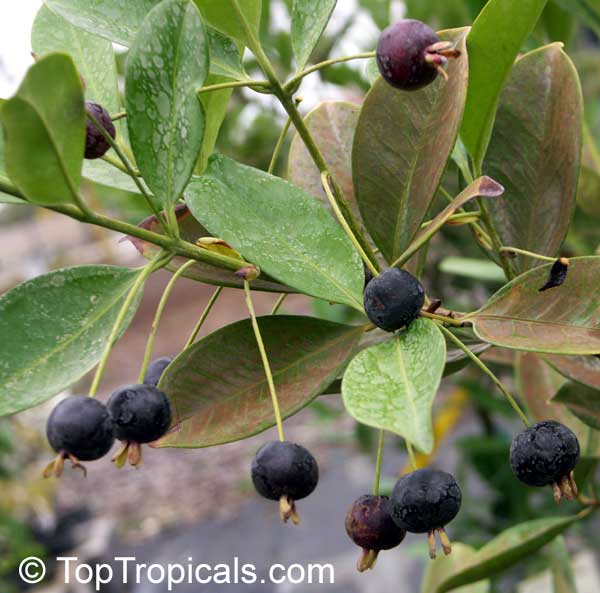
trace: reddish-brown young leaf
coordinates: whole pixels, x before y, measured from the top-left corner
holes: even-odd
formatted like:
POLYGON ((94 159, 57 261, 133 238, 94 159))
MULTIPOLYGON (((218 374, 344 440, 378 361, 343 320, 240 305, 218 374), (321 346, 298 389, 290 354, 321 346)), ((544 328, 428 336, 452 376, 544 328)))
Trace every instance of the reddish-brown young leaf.
MULTIPOLYGON (((246 319, 223 328, 190 346, 173 361, 161 379, 160 386, 167 395, 172 405, 174 417, 172 430, 155 445, 161 447, 200 448, 247 438, 275 425, 275 418, 264 369, 250 320, 246 319)), ((336 377, 355 352, 363 332, 360 326, 343 325, 311 317, 278 315, 258 318, 258 322, 270 363, 283 418, 293 415, 320 394, 336 377)))

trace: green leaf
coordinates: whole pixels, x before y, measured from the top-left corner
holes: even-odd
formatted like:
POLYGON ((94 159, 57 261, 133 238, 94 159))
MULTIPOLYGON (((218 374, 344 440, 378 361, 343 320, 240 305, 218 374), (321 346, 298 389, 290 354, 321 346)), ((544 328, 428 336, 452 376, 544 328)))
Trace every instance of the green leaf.
POLYGON ((481 167, 488 145, 501 92, 515 59, 523 44, 532 31, 546 3, 546 0, 489 0, 475 21, 467 38, 467 47, 469 55, 469 85, 464 116, 461 127, 461 137, 474 162, 476 170, 481 167))
MULTIPOLYGON (((158 447, 206 447, 243 439, 272 427, 275 423, 273 408, 264 369, 250 320, 246 319, 221 329, 190 346, 173 361, 161 379, 160 386, 168 396, 174 411, 173 429, 157 443, 158 447)), ((339 324, 310 317, 279 315, 259 318, 258 322, 270 362, 281 411, 284 418, 295 414, 321 393, 334 379, 352 355, 363 332, 362 328, 339 324)))
POLYGON ((593 29, 598 34, 600 34, 600 11, 588 0, 556 0, 556 3, 566 11, 578 17, 583 24, 593 29))
MULTIPOLYGON (((4 157, 4 140, 2 131, 0 128, 0 188, 4 184, 8 186, 12 184, 6 172, 4 157)), ((17 204, 22 205, 26 203, 22 200, 12 195, 0 191, 0 204, 17 204)), ((0 109, 2 105, 2 102, 0 102, 0 109)))
POLYGON ((530 352, 518 353, 515 366, 517 388, 520 396, 525 401, 530 412, 536 421, 553 420, 563 423, 575 433, 580 443, 583 457, 595 457, 600 456, 600 433, 591 429, 571 413, 567 407, 552 400, 561 386, 565 384, 565 379, 538 355, 530 352))
POLYGON ((75 26, 119 44, 129 47, 134 42, 137 32, 146 16, 161 0, 130 0, 126 2, 119 0, 71 0, 44 0, 49 9, 64 18, 75 26))
POLYGON ((600 353, 600 284, 596 281, 600 276, 600 256, 571 258, 567 278, 562 286, 539 293, 538 291, 546 281, 552 264, 543 265, 519 276, 499 290, 482 308, 465 318, 472 321, 476 333, 482 340, 508 348, 554 354, 586 355, 600 353))
MULTIPOLYGON (((484 171, 506 187, 503 197, 489 203, 488 207, 503 244, 513 246, 553 257, 559 252, 569 227, 574 209, 581 150, 581 127, 583 108, 580 84, 574 65, 562 49, 562 44, 555 43, 528 53, 516 62, 501 97, 491 142, 484 165, 484 171)), ((510 266, 519 273, 537 265, 536 260, 522 256, 510 260, 510 266)))
POLYGON ((553 541, 549 547, 549 552, 552 575, 553 587, 553 593, 577 593, 577 587, 571 557, 563 536, 559 536, 553 541))
POLYGON ((172 204, 180 197, 191 176, 202 145, 205 124, 204 113, 196 92, 203 84, 208 74, 208 43, 201 16, 192 0, 165 0, 149 13, 142 26, 129 55, 126 76, 126 102, 127 120, 131 144, 140 170, 149 187, 165 206, 172 204))
POLYGON ((236 3, 253 32, 258 35, 261 13, 261 0, 195 0, 205 22, 216 30, 241 42, 246 45, 248 44, 248 37, 236 9, 236 3))
POLYGON ((194 217, 209 229, 213 235, 221 238, 276 280, 312 296, 349 305, 362 311, 362 294, 364 282, 363 265, 354 247, 339 225, 319 203, 300 189, 279 178, 253 168, 242 165, 220 155, 214 155, 209 161, 206 174, 192 180, 186 191, 186 201, 194 217))
MULTIPOLYGON (((233 40, 226 36, 211 28, 207 28, 210 50, 210 70, 212 74, 225 77, 236 80, 242 80, 248 78, 242 63, 242 58, 239 47, 233 40)), ((206 84, 216 84, 213 82, 207 82, 206 84)))
MULTIPOLYGON (((440 584, 444 582, 447 578, 458 571, 462 565, 472 561, 477 553, 475 549, 462 543, 452 543, 452 553, 447 556, 440 556, 435 560, 428 563, 421 587, 421 593, 436 593, 440 584)), ((490 589, 490 580, 483 580, 454 590, 455 593, 489 593, 490 589)))
MULTIPOLYGON (((122 0, 103 0, 99 2, 95 0, 43 0, 50 10, 65 19, 73 25, 95 35, 130 48, 134 43, 135 39, 145 17, 162 0, 130 0, 126 2, 122 0)), ((224 75, 234 78, 238 76, 233 74, 238 67, 237 63, 242 59, 236 46, 237 56, 233 53, 233 43, 218 32, 208 29, 211 54, 211 72, 218 75, 224 75)))
POLYGON ((32 202, 48 205, 54 205, 75 202, 80 183, 85 141, 85 117, 83 93, 80 77, 71 58, 64 54, 49 54, 38 61, 29 69, 15 96, 1 105, 0 114, 5 133, 5 164, 8 175, 17 188, 32 202))
POLYGON ((305 66, 309 59, 314 48, 322 34, 335 7, 337 0, 293 0, 292 7, 291 40, 293 49, 297 64, 297 71, 301 71, 305 66))
POLYGON ((394 261, 412 241, 429 208, 454 145, 463 110, 466 93, 468 70, 465 42, 467 28, 440 33, 440 39, 455 42, 463 54, 458 60, 451 60, 448 71, 449 79, 447 83, 440 77, 424 89, 414 92, 399 91, 380 79, 373 85, 363 104, 354 141, 353 156, 353 174, 356 196, 364 222, 374 241, 388 262, 394 261))
MULTIPOLYGON (((126 296, 140 271, 112 266, 82 266, 54 271, 17 286, 0 298, 0 356, 0 415, 12 414, 39 404, 67 388, 89 371, 99 362, 114 322, 126 296)), ((133 317, 139 302, 138 297, 128 312, 123 327, 123 332, 133 317)))
MULTIPOLYGON (((344 101, 325 101, 316 106, 305 118, 305 123, 315 142, 324 156, 328 169, 336 180, 356 217, 360 220, 360 213, 355 198, 352 177, 352 147, 360 110, 358 105, 344 101)), ((320 173, 301 138, 295 133, 290 146, 287 177, 291 182, 317 198, 330 211, 331 206, 322 186, 320 173)))
POLYGON ((31 36, 31 43, 33 51, 39 57, 52 52, 63 52, 70 55, 85 83, 85 91, 86 99, 99 103, 108 110, 110 114, 114 115, 121 111, 116 64, 112 44, 107 40, 92 34, 83 29, 74 26, 62 17, 54 13, 46 6, 42 5, 34 20, 31 36))
POLYGON ((585 213, 597 221, 600 221, 600 175, 595 170, 584 165, 581 168, 577 192, 577 204, 585 213))
POLYGON ((470 584, 495 575, 528 557, 547 544, 581 518, 581 514, 576 516, 539 519, 521 523, 502 532, 472 556, 457 566, 455 570, 444 578, 431 593, 444 593, 458 587, 470 584))
POLYGON ((446 343, 441 333, 432 321, 422 318, 413 322, 408 329, 397 334, 387 341, 361 351, 350 363, 344 375, 342 386, 342 393, 345 406, 350 415, 363 424, 393 432, 403 437, 424 453, 429 454, 433 450, 434 440, 431 411, 444 369, 446 358, 446 343))
POLYGON ((553 401, 560 403, 565 404, 572 413, 588 426, 596 430, 600 430, 600 391, 578 383, 569 382, 562 386, 558 393, 554 396, 553 401))
MULTIPOLYGON (((197 262, 183 273, 184 277, 204 283, 235 288, 243 288, 244 284, 243 280, 230 271, 201 262, 197 262)), ((181 239, 193 244, 201 237, 210 237, 211 233, 196 220, 185 205, 176 205, 176 215, 180 231, 181 239)), ((260 291, 293 293, 294 289, 276 282, 265 274, 261 274, 259 278, 252 282, 252 289, 260 291)), ((153 244, 134 237, 126 237, 146 259, 150 260, 157 255, 159 248, 153 244)), ((141 227, 162 235, 164 231, 154 215, 147 218, 138 225, 141 227)), ((175 271, 188 260, 180 257, 176 257, 165 266, 169 271, 175 271)))

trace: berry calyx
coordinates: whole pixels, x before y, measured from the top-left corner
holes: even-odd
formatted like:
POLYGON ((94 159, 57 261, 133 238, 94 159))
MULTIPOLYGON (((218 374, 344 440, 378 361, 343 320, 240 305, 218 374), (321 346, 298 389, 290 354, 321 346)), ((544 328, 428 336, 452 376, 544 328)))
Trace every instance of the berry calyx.
POLYGON ((435 533, 438 534, 445 555, 451 554, 451 544, 445 532, 444 528, 459 512, 462 500, 462 493, 454 477, 450 474, 439 470, 424 468, 415 471, 400 478, 394 487, 391 498, 391 516, 398 526, 412 533, 427 533, 431 559, 436 557, 435 533))
POLYGON ((122 467, 128 459, 130 464, 135 467, 140 466, 142 459, 141 444, 152 442, 163 436, 169 429, 172 417, 170 405, 166 395, 155 386, 144 384, 123 387, 113 393, 107 403, 108 410, 113 420, 116 439, 123 441, 123 447, 113 460, 118 467, 122 467))
POLYGON ((273 441, 267 443, 260 448, 252 462, 251 475, 256 491, 265 498, 279 501, 281 518, 285 522, 291 519, 294 524, 299 524, 299 518, 296 508, 295 502, 310 495, 318 485, 319 471, 317 461, 307 449, 299 445, 286 441, 273 441))
POLYGON ((157 386, 165 370, 173 360, 173 357, 164 356, 166 357, 161 357, 154 360, 148 365, 143 381, 145 385, 157 386))
POLYGON ((69 459, 74 467, 80 468, 86 475, 86 470, 80 461, 92 461, 103 457, 111 448, 114 442, 113 422, 105 405, 93 398, 81 396, 70 396, 60 402, 53 410, 48 419, 46 429, 48 441, 58 456, 45 468, 44 477, 49 477, 53 475, 60 477, 63 471, 65 459, 69 459))
POLYGON ((368 283, 364 293, 364 302, 365 312, 373 324, 380 328, 391 332, 407 326, 417 318, 424 303, 425 293, 419 280, 406 271, 395 268, 388 268, 368 283))
POLYGON ((551 485, 556 502, 559 503, 563 497, 572 500, 578 495, 578 489, 573 477, 573 472, 579 459, 580 449, 577 437, 571 430, 561 423, 549 420, 537 423, 529 427, 514 437, 510 450, 510 462, 513 473, 522 482, 530 486, 539 487, 551 485))
POLYGON ((418 20, 404 19, 390 26, 383 31, 378 42, 376 53, 376 58, 379 70, 383 78, 390 84, 396 88, 408 91, 414 91, 429 85, 440 73, 447 81, 448 77, 444 67, 447 63, 448 58, 456 58, 461 54, 448 42, 442 42, 431 28, 418 20))
POLYGON ((356 500, 349 509, 346 516, 345 525, 347 533, 354 543, 363 549, 357 565, 359 573, 374 568, 378 554, 382 550, 389 550, 399 545, 406 536, 406 531, 398 526, 391 517, 390 510, 390 501, 387 496, 369 495, 363 495, 356 500))
MULTIPOLYGON (((84 155, 86 159, 96 159, 101 157, 110 149, 110 144, 97 126, 88 117, 86 120, 86 130, 85 151, 84 155)), ((92 115, 110 136, 115 140, 116 134, 116 130, 109 113, 105 108, 96 103, 86 101, 85 106, 86 112, 92 115)))

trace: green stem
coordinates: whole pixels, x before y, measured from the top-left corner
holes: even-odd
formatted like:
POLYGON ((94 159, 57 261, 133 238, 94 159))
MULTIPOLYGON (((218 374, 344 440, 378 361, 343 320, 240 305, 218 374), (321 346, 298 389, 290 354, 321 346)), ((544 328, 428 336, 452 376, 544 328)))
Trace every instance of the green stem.
POLYGON ((178 268, 178 269, 173 275, 166 287, 160 300, 158 305, 147 342, 144 356, 138 377, 138 383, 142 384, 151 358, 151 357, 157 330, 168 299, 177 281, 186 270, 192 265, 196 263, 194 260, 190 260, 178 268))
MULTIPOLYGON (((292 122, 291 117, 290 119, 289 115, 281 131, 276 144, 269 166, 267 172, 272 175, 276 165, 276 163, 288 132, 292 122)), ((298 97, 295 100, 297 105, 303 100, 298 97)))
POLYGON ((116 342, 117 338, 127 314, 139 290, 143 286, 150 275, 157 269, 165 265, 172 256, 161 250, 148 264, 143 267, 126 297, 114 323, 102 356, 95 373, 89 392, 89 397, 95 397, 112 348, 116 342))
POLYGON ((369 257, 365 252, 361 244, 353 232, 340 209, 331 190, 329 183, 329 173, 325 171, 321 173, 321 180, 323 188, 327 196, 333 211, 342 227, 360 255, 366 266, 370 269, 374 276, 379 276, 379 270, 373 263, 369 257))
POLYGON ((271 313, 271 315, 276 315, 289 293, 282 293, 278 298, 273 307, 271 313))
POLYGON ((120 112, 113 116, 111 118, 112 122, 117 121, 126 117, 127 115, 125 111, 121 112, 120 112))
MULTIPOLYGON (((467 212, 461 212, 452 215, 445 220, 445 224, 455 222, 459 222, 465 219, 469 219, 473 217, 479 217, 481 213, 477 211, 467 212)), ((426 228, 433 223, 433 220, 429 220, 422 223, 420 228, 422 229, 426 228)), ((470 222, 466 223, 470 225, 470 222)))
POLYGON ((187 341, 184 347, 184 350, 193 344, 205 321, 217 300, 221 293, 223 288, 222 286, 218 286, 209 300, 198 321, 195 327, 187 341))
POLYGON ((256 340, 261 356, 271 396, 279 438, 281 442, 285 441, 282 419, 277 395, 271 370, 267 354, 264 345, 256 317, 251 295, 250 285, 248 281, 244 281, 244 289, 246 297, 246 302, 249 313, 251 317, 252 326, 254 331, 256 340))
MULTIPOLYGON (((112 166, 129 175, 129 170, 124 166, 120 160, 115 158, 109 153, 108 153, 101 157, 102 160, 106 162, 112 166)), ((141 173, 136 169, 131 168, 136 177, 141 177, 141 173)))
POLYGON ((205 86, 200 88, 196 91, 198 95, 199 94, 225 89, 243 87, 251 87, 268 88, 270 85, 269 81, 265 80, 243 80, 241 81, 233 81, 211 85, 205 86))
POLYGON ((374 50, 370 52, 365 52, 342 57, 329 59, 316 64, 302 71, 289 80, 282 86, 285 91, 290 91, 296 88, 303 78, 312 73, 332 65, 358 59, 367 59, 375 57, 376 53, 374 50))
POLYGON ((514 247, 508 246, 503 246, 499 249, 501 253, 511 253, 518 254, 535 259, 542 261, 551 262, 555 262, 557 258, 546 256, 533 252, 514 247))
POLYGON ((239 5, 239 0, 232 0, 232 6, 244 31, 248 46, 254 55, 271 86, 273 94, 277 97, 291 119, 320 173, 327 173, 331 181, 334 196, 338 205, 354 234, 359 240, 363 249, 368 255, 373 265, 379 270, 379 266, 371 247, 363 233, 360 226, 349 205, 335 180, 329 171, 324 158, 311 135, 294 101, 288 92, 284 90, 269 59, 265 53, 253 29, 248 22, 239 5))
POLYGON ((516 401, 492 371, 456 336, 441 324, 437 325, 447 338, 451 341, 469 357, 494 383, 507 399, 514 410, 523 422, 526 427, 530 425, 529 420, 516 401))
POLYGON ((169 230, 168 226, 165 222, 160 211, 156 206, 132 166, 128 159, 121 149, 118 144, 99 122, 95 116, 88 112, 87 116, 101 133, 123 164, 125 169, 146 201, 151 210, 154 214, 165 230, 169 230))
POLYGON ((373 492, 375 496, 379 495, 383 455, 385 432, 383 429, 380 429, 379 434, 379 438, 378 442, 376 464, 374 481, 373 492))
POLYGON ((418 468, 417 464, 416 457, 412 444, 407 440, 406 441, 406 445, 409 458, 413 470, 417 470, 418 468))

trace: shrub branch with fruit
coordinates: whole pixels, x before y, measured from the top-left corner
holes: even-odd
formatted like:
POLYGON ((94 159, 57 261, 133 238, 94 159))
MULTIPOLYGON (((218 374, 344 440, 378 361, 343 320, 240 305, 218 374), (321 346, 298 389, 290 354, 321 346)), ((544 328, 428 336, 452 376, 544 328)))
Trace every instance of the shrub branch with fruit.
POLYGON ((258 38, 261 0, 174 0, 89 3, 78 0, 47 0, 36 18, 31 38, 35 60, 13 98, 1 100, 0 201, 36 205, 122 234, 149 262, 139 269, 99 265, 56 270, 21 284, 0 298, 0 412, 6 416, 33 407, 62 392, 95 367, 90 393, 61 400, 47 420, 48 441, 58 455, 45 471, 60 477, 66 460, 78 468, 109 453, 116 438, 123 444, 114 459, 117 466, 141 464, 142 446, 202 448, 242 439, 276 426, 280 440, 264 444, 252 462, 251 477, 259 495, 277 502, 283 521, 299 522, 297 502, 314 492, 320 476, 316 459, 305 447, 285 440, 283 421, 324 393, 341 392, 346 411, 359 422, 380 430, 373 493, 359 493, 346 518, 347 535, 362 549, 358 569, 373 568, 379 552, 399 546, 407 532, 427 534, 431 558, 436 558, 436 535, 446 556, 452 548, 445 528, 460 511, 462 496, 457 479, 441 469, 420 466, 416 453, 430 455, 436 445, 431 411, 443 377, 472 363, 491 380, 525 426, 505 453, 516 479, 573 502, 572 513, 518 524, 477 551, 462 545, 454 565, 438 557, 426 577, 438 593, 485 579, 541 547, 592 513, 599 503, 573 476, 580 456, 594 457, 580 437, 598 429, 598 376, 586 382, 584 371, 600 352, 600 256, 566 257, 561 249, 571 221, 580 166, 583 104, 577 70, 558 42, 519 53, 546 3, 489 1, 472 26, 436 33, 421 21, 404 19, 383 30, 376 51, 307 64, 334 8, 336 0, 293 0, 290 36, 297 70, 282 80, 258 38), (504 273, 506 283, 484 306, 465 312, 450 309, 421 283, 431 241, 450 225, 459 226, 504 273), (231 93, 237 86, 275 97, 288 115, 267 173, 213 152, 231 93), (575 430, 562 414, 545 417, 511 393, 480 356, 489 348, 533 354, 570 380, 554 399, 580 419, 575 430), (174 273, 157 309, 138 377, 112 394, 106 406, 95 399, 113 347, 131 323, 148 277, 163 267, 174 273), (180 354, 152 361, 153 340, 173 285, 182 276, 217 287, 180 354), (304 118, 297 93, 305 76, 349 60, 366 60, 371 87, 361 106, 339 101, 321 105, 304 118), (86 196, 107 186, 126 190, 147 205, 148 217, 137 226, 99 211, 86 196), (277 313, 288 293, 346 306, 363 320, 349 324, 277 313), (223 287, 235 287, 245 292, 248 318, 196 339, 223 287), (400 477, 389 498, 379 493, 385 433, 404 437, 413 470, 400 477), (112 41, 128 47, 124 97, 119 94, 112 41), (256 317, 252 296, 255 291, 280 293, 271 315, 256 317), (290 149, 287 182, 273 174, 289 128, 297 132, 290 149), (253 54, 265 78, 251 78, 244 69, 244 48, 253 54), (340 126, 344 136, 332 140, 327 126, 340 126))

